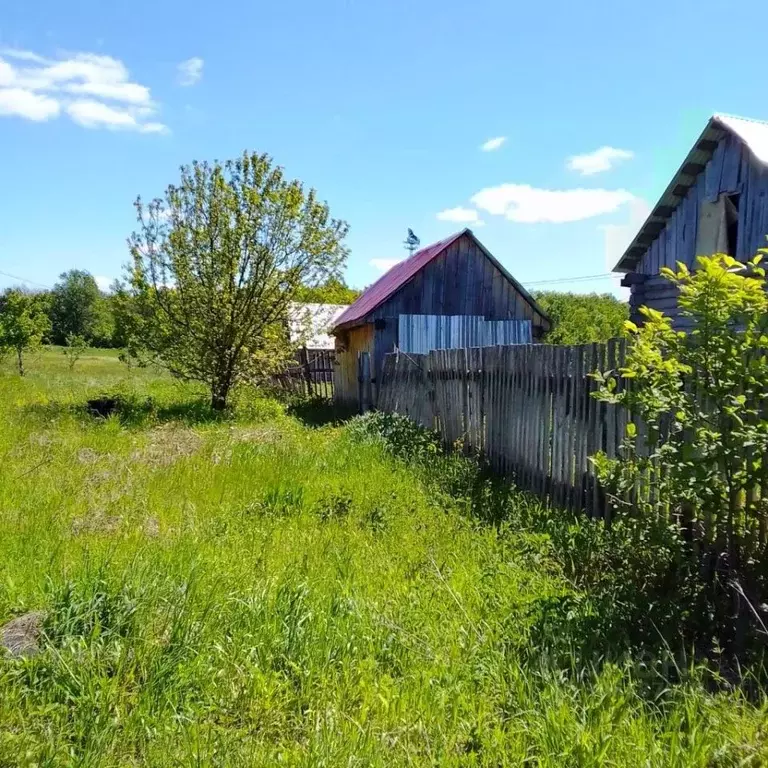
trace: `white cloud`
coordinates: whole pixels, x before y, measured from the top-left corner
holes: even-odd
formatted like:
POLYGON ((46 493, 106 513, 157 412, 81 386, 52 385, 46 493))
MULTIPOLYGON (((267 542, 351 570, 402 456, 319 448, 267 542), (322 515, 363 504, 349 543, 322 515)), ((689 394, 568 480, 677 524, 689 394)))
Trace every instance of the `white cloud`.
POLYGON ((201 57, 194 57, 180 63, 177 68, 178 72, 178 80, 180 85, 185 86, 191 86, 196 84, 202 78, 204 61, 201 57))
POLYGON ((481 226, 485 223, 480 219, 477 211, 472 209, 459 206, 457 207, 443 210, 436 215, 437 220, 460 223, 471 223, 477 226, 481 226))
POLYGON ((94 279, 98 287, 101 291, 106 293, 110 291, 111 286, 114 281, 113 278, 103 276, 95 275, 94 279))
POLYGON ((480 148, 483 151, 487 152, 496 150, 500 148, 506 141, 506 137, 502 136, 498 137, 492 138, 482 144, 480 148))
POLYGON ((402 261, 402 259, 393 259, 379 258, 375 258, 370 260, 370 265, 382 272, 386 272, 396 265, 402 261))
POLYGON ((10 86, 14 79, 14 71, 10 64, 0 59, 0 86, 10 86))
POLYGON ((541 222, 560 223, 573 222, 616 211, 624 204, 632 201, 635 197, 626 190, 584 189, 556 190, 542 189, 520 184, 503 184, 481 190, 471 198, 471 202, 479 208, 491 214, 504 216, 509 220, 521 223, 537 223, 541 222))
POLYGON ((619 149, 608 146, 603 146, 593 152, 570 157, 567 162, 567 169, 576 171, 586 176, 610 170, 615 165, 623 160, 630 160, 635 154, 628 150, 619 149))
POLYGON ((106 128, 116 130, 133 130, 145 133, 162 133, 168 129, 163 124, 150 122, 142 123, 129 111, 112 107, 101 102, 89 100, 74 101, 67 106, 67 112, 73 121, 86 128, 106 128))
POLYGON ((615 266, 650 214, 652 209, 650 205, 642 198, 636 198, 629 204, 627 220, 625 224, 615 224, 605 225, 600 228, 604 235, 606 266, 610 272, 615 266))
POLYGON ((59 102, 48 96, 19 88, 0 88, 0 116, 16 116, 35 121, 44 121, 57 117, 60 111, 59 102))
POLYGON ((7 49, 1 52, 5 58, 0 58, 0 115, 13 115, 32 120, 48 120, 64 112, 75 122, 86 127, 120 128, 145 133, 167 132, 167 127, 153 119, 158 109, 147 86, 132 81, 128 70, 122 62, 109 56, 86 53, 79 53, 52 59, 48 59, 30 51, 7 49))

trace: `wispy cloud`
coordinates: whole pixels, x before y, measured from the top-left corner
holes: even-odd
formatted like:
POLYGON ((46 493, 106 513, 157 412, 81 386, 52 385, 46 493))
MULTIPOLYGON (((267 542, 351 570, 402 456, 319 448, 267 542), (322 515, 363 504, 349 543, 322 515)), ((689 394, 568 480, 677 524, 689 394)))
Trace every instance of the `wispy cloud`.
POLYGON ((595 151, 570 157, 567 162, 567 168, 586 176, 608 171, 621 161, 630 159, 635 155, 632 151, 614 148, 609 146, 603 146, 595 151))
POLYGON ((378 270, 382 272, 386 272, 404 259, 393 259, 379 258, 375 258, 370 260, 369 264, 378 270))
POLYGON ((192 86, 199 82, 202 77, 204 64, 204 60, 199 57, 193 57, 180 63, 177 68, 178 74, 178 81, 181 86, 192 86))
POLYGON ((130 73, 124 64, 113 57, 88 53, 80 53, 54 58, 46 58, 32 51, 5 49, 0 52, 0 116, 13 116, 35 121, 52 120, 64 113, 79 125, 89 128, 104 128, 128 130, 146 133, 167 132, 167 127, 154 119, 158 110, 148 87, 131 80, 130 73))
POLYGON ((471 223, 477 226, 483 226, 484 222, 481 220, 477 211, 472 209, 459 206, 441 211, 436 215, 437 220, 461 223, 471 223))
POLYGON ((140 122, 131 112, 113 107, 100 102, 89 100, 81 100, 67 104, 67 112, 73 121, 86 128, 106 128, 114 130, 133 130, 143 133, 164 133, 167 129, 165 125, 155 122, 140 122))
POLYGON ((600 228, 604 235, 606 264, 609 271, 615 267, 624 252, 647 219, 651 212, 651 207, 643 198, 635 198, 628 207, 628 213, 626 223, 604 225, 600 228))
POLYGON ((537 223, 541 222, 562 223, 577 221, 616 211, 623 205, 633 200, 634 196, 626 190, 584 189, 556 190, 536 188, 529 185, 513 184, 503 184, 481 190, 471 198, 471 202, 478 208, 494 215, 504 216, 508 220, 521 223, 537 223))
POLYGON ((480 148, 481 150, 486 152, 498 150, 506 141, 506 136, 500 136, 498 137, 492 138, 483 143, 480 148))
POLYGON ((20 88, 0 88, 0 116, 17 116, 37 122, 44 121, 57 117, 60 111, 60 105, 58 101, 45 95, 20 88))
POLYGON ((110 292, 111 287, 115 279, 105 276, 95 275, 94 279, 98 287, 102 292, 106 293, 110 292))

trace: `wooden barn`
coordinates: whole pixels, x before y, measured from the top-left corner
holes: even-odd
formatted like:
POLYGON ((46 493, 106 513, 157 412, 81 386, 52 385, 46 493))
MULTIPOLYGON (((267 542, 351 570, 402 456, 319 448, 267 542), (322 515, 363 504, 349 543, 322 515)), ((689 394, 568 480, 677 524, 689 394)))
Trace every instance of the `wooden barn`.
POLYGON ((679 260, 694 269, 697 256, 726 253, 741 261, 751 258, 759 247, 765 246, 768 232, 768 123, 716 114, 710 120, 652 212, 614 269, 625 274, 621 284, 631 288, 630 312, 633 322, 642 321, 637 309, 644 304, 672 317, 675 327, 685 329, 689 320, 678 315, 676 287, 659 275, 660 267, 674 268, 679 260))
POLYGON ((525 343, 539 340, 550 326, 550 321, 530 295, 468 229, 464 230, 421 250, 397 264, 372 285, 337 319, 333 329, 336 341, 336 366, 334 380, 334 394, 337 401, 346 404, 358 403, 359 393, 358 363, 362 352, 370 368, 371 399, 375 402, 378 382, 385 355, 398 349, 404 352, 425 353, 433 349, 525 343))

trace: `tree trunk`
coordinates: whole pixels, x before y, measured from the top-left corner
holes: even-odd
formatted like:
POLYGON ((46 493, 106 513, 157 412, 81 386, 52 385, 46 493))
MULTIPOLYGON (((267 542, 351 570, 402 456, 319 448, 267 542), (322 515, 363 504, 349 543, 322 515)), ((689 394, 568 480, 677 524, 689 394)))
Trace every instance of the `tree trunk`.
POLYGON ((23 360, 23 351, 21 347, 17 347, 17 356, 18 368, 20 376, 24 376, 25 374, 23 360))
POLYGON ((211 407, 213 411, 221 412, 225 410, 227 406, 229 387, 222 384, 213 385, 211 391, 211 407))

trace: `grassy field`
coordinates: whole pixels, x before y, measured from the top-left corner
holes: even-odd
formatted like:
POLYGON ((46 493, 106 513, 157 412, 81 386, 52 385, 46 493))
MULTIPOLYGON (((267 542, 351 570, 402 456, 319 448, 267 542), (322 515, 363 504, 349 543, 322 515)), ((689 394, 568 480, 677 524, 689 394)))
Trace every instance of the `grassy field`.
POLYGON ((346 427, 309 428, 268 398, 241 398, 235 416, 224 422, 211 419, 202 392, 151 371, 128 371, 111 352, 93 352, 70 372, 60 351, 48 350, 31 363, 25 380, 5 366, 0 376, 0 624, 29 611, 45 612, 40 653, 29 658, 0 657, 0 765, 611 766, 756 766, 768 764, 766 707, 735 692, 709 692, 693 677, 648 695, 641 665, 566 665, 539 651, 534 639, 541 606, 575 591, 540 535, 479 522, 426 482, 423 472, 391 458, 378 443, 361 441, 346 427), (121 415, 97 420, 83 408, 87 399, 105 394, 122 396, 121 415))

